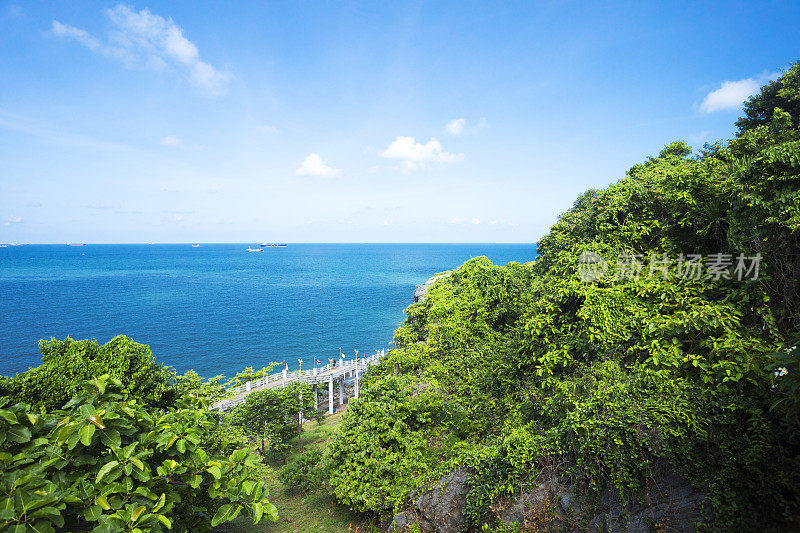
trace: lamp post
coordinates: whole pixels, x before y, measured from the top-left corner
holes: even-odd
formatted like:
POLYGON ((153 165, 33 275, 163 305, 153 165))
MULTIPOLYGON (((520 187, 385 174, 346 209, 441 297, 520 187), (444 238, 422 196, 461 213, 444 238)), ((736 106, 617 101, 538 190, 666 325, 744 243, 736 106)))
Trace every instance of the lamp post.
MULTIPOLYGON (((298 359, 299 363, 299 367, 298 376, 301 381, 302 379, 302 359, 298 359)), ((299 411, 298 416, 299 420, 299 424, 302 426, 303 422, 303 415, 302 411, 299 411)), ((300 403, 302 406, 302 392, 301 390, 299 398, 300 399, 300 403)))
POLYGON ((333 359, 329 359, 329 372, 328 389, 329 387, 328 401, 329 405, 328 414, 333 414, 333 375, 332 371, 333 367, 333 359))

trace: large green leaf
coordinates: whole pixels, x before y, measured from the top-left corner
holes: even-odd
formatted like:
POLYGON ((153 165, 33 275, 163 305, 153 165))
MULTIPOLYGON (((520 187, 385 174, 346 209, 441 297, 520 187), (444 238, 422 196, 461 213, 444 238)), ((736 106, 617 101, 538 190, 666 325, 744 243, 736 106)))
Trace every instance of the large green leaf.
POLYGON ((106 475, 119 465, 119 461, 113 460, 104 465, 98 472, 96 476, 95 482, 99 484, 105 475, 106 475))
POLYGON ((238 514, 241 509, 242 508, 233 503, 229 503, 223 505, 218 509, 211 522, 212 527, 215 527, 220 524, 232 520, 238 514))
POLYGON ((31 440, 31 431, 27 427, 17 424, 16 425, 9 427, 6 432, 6 436, 8 440, 19 443, 25 443, 31 440))

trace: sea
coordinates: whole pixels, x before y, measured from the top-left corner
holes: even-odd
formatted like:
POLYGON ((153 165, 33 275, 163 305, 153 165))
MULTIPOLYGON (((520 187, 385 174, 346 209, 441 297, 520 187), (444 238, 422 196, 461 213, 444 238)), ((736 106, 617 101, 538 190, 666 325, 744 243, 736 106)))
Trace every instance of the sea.
POLYGON ((192 368, 205 378, 222 374, 230 377, 247 367, 258 369, 276 360, 292 369, 328 363, 330 358, 368 355, 391 346, 394 331, 405 318, 404 309, 413 302, 414 288, 436 273, 453 269, 472 257, 485 255, 495 264, 532 261, 536 256, 535 244, 291 244, 254 253, 245 252, 249 244, 204 244, 196 247, 186 244, 23 245, 0 248, 0 374, 10 376, 40 364, 39 339, 93 338, 103 344, 120 333, 150 346, 156 360, 182 373, 192 368))

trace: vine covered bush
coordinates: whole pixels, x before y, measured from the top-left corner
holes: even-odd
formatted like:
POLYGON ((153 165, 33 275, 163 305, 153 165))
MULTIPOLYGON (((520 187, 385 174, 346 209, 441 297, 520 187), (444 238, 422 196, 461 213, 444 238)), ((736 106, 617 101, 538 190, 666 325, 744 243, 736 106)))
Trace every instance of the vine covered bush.
POLYGON ((180 376, 170 367, 158 364, 148 346, 134 341, 122 334, 101 345, 95 340, 54 339, 40 341, 39 346, 42 356, 42 364, 12 377, 0 377, 0 396, 30 405, 32 409, 43 412, 60 408, 80 390, 83 382, 104 374, 120 381, 123 392, 136 398, 145 405, 162 408, 170 406, 176 399, 191 392, 211 400, 221 397, 224 391, 220 376, 205 380, 192 370, 180 376))
POLYGON ((800 63, 747 102, 737 136, 726 143, 708 144, 696 153, 683 142, 672 143, 605 189, 586 191, 537 244, 537 258, 532 263, 495 266, 487 258, 473 258, 429 287, 424 303, 412 304, 395 335, 396 347, 361 382, 361 397, 353 401, 326 452, 332 493, 344 504, 388 517, 411 504, 414 493, 459 466, 472 472, 465 514, 474 527, 490 527, 494 504, 517 493, 546 469, 554 469, 586 497, 612 491, 624 502, 640 500, 650 482, 667 470, 682 475, 704 496, 702 527, 712 530, 800 529, 800 444, 797 438, 800 396, 797 340, 800 326, 800 131, 797 114, 800 91, 800 63), (602 259, 591 278, 581 274, 587 252, 602 259), (759 259, 759 271, 742 269, 736 258, 759 259), (701 275, 685 275, 688 256, 695 257, 701 275), (713 264, 727 260, 728 273, 713 264))
POLYGON ((283 469, 279 476, 279 480, 287 487, 289 492, 296 491, 302 493, 314 492, 320 490, 325 482, 327 477, 327 473, 322 466, 322 451, 318 450, 310 450, 302 453, 290 464, 283 469))

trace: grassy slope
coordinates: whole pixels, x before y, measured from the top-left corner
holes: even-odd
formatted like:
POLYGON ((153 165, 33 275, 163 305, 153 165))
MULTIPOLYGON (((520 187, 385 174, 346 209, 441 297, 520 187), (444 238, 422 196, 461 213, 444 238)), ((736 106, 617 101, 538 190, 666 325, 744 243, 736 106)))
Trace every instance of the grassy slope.
MULTIPOLYGON (((322 493, 306 495, 286 493, 285 487, 278 479, 282 466, 277 464, 267 480, 271 501, 279 511, 278 522, 270 522, 264 519, 259 525, 254 525, 247 519, 241 517, 225 530, 234 533, 288 533, 301 532, 340 533, 346 532, 359 533, 369 533, 381 531, 378 527, 372 524, 369 518, 351 511, 346 507, 339 504, 329 495, 322 493)), ((327 417, 321 425, 314 421, 304 424, 304 431, 301 436, 303 451, 313 449, 323 449, 332 434, 341 422, 342 412, 327 417)), ((297 449, 288 459, 289 464, 295 460, 298 454, 297 449)))

